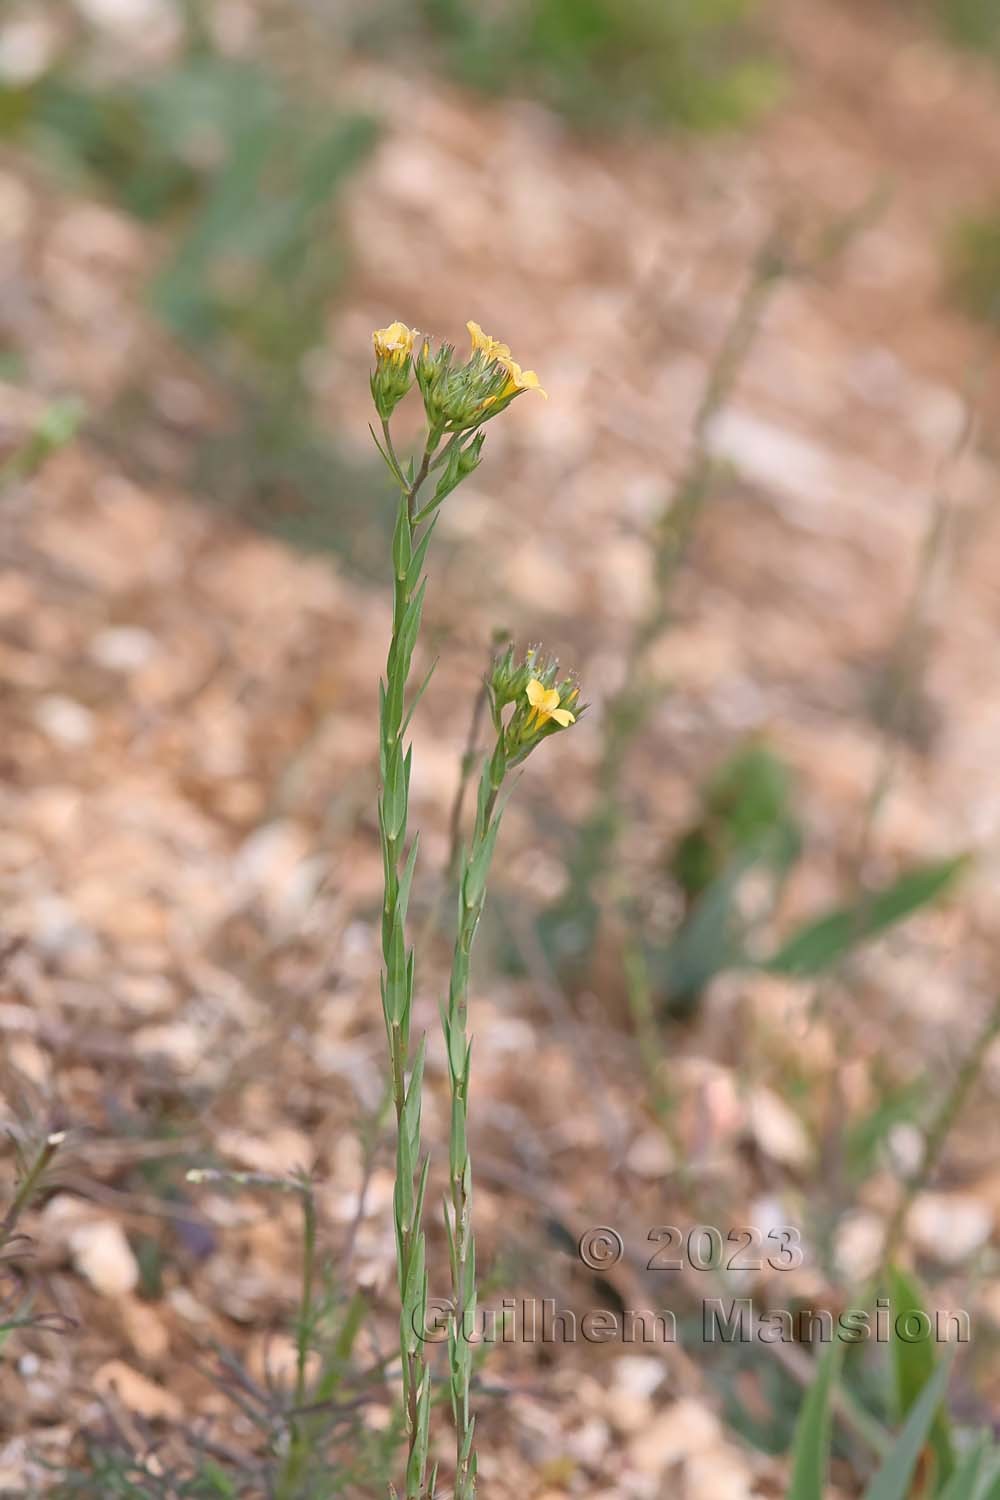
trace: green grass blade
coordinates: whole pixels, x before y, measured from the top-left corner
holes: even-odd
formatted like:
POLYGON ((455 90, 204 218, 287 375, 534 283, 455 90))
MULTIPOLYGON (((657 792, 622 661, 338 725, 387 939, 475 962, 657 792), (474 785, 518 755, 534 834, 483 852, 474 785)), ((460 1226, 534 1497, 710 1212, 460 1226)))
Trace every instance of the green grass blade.
POLYGON ((984 1436, 960 1461, 951 1478, 939 1495, 938 1500, 984 1500, 989 1493, 991 1474, 995 1474, 987 1456, 988 1439, 984 1436))
MULTIPOLYGON (((891 1349, 899 1417, 904 1418, 909 1414, 935 1369, 937 1362, 934 1345, 929 1337, 910 1342, 899 1336, 898 1327, 908 1314, 917 1314, 923 1319, 927 1318, 922 1292, 916 1281, 898 1268, 890 1268, 888 1276, 893 1318, 893 1333, 891 1349)), ((954 1451, 947 1409, 943 1404, 936 1412, 930 1434, 930 1441, 935 1457, 935 1487, 945 1484, 954 1470, 954 1451)))
POLYGON ((917 1398, 893 1447, 880 1469, 865 1492, 864 1500, 907 1500, 913 1475, 926 1442, 947 1383, 950 1365, 943 1362, 938 1365, 917 1398))
POLYGON ((814 1381, 807 1394, 798 1419, 793 1446, 793 1472, 787 1500, 822 1500, 826 1479, 832 1429, 831 1400, 842 1353, 842 1344, 834 1343, 822 1358, 814 1381))

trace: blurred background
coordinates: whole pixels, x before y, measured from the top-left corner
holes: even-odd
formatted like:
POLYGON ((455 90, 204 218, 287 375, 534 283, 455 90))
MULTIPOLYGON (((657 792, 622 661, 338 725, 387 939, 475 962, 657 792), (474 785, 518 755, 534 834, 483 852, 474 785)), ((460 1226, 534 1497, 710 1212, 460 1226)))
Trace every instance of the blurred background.
MULTIPOLYGON (((377 685, 388 640, 392 493, 368 436, 371 330, 396 318, 463 346, 468 318, 506 342, 547 388, 489 427, 483 466, 442 512, 430 573, 423 653, 440 664, 416 718, 411 825, 422 830, 412 921, 422 946, 415 1023, 430 1033, 424 1139, 447 1156, 447 1082, 436 1017, 451 941, 448 869, 480 682, 496 640, 541 641, 579 673, 591 711, 523 775, 506 820, 473 974, 473 1146, 483 1302, 550 1297, 567 1309, 672 1309, 680 1343, 504 1343, 476 1378, 484 1496, 724 1499, 787 1494, 794 1427, 821 1352, 798 1326, 791 1342, 704 1342, 703 1299, 751 1297, 754 1310, 870 1307, 891 1260, 932 1308, 968 1310, 974 1337, 959 1349, 938 1442, 997 1423, 1000 1363, 996 865, 1000 829, 995 315, 1000 307, 1000 13, 992 0, 256 0, 5 0, 0 9, 0 844, 0 1020, 7 1201, 48 1131, 68 1132, 4 1251, 0 1495, 378 1496, 400 1465, 391 1165, 378 992, 377 685), (623 1252, 582 1255, 577 1242, 595 1224, 617 1229, 623 1252), (312 1294, 302 1301, 303 1207, 317 1240, 312 1294), (764 1237, 760 1267, 738 1258, 744 1224, 764 1237), (767 1260, 789 1225, 803 1256, 767 1260)), ((914 1394, 885 1345, 850 1347, 829 1495, 860 1496, 914 1394)), ((445 1240, 430 1212, 431 1292, 446 1293, 445 1240)))

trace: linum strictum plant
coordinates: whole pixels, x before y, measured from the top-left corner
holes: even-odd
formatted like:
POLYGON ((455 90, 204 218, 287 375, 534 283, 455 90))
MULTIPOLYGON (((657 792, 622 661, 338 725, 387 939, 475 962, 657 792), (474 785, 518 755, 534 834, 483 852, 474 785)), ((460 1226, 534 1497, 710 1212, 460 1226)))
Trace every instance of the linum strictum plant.
MULTIPOLYGON (((470 321, 471 352, 463 361, 448 342, 436 347, 399 321, 373 333, 375 363, 370 385, 382 435, 372 434, 400 493, 392 546, 394 593, 392 631, 384 682, 380 683, 380 788, 378 814, 384 873, 381 991, 397 1130, 394 1210, 399 1296, 403 1397, 408 1445, 405 1484, 406 1500, 423 1500, 436 1494, 436 1468, 428 1474, 432 1389, 426 1338, 428 1275, 422 1218, 430 1158, 422 1153, 420 1131, 425 1038, 410 1052, 415 958, 406 941, 406 914, 417 854, 417 836, 408 841, 408 802, 412 749, 404 743, 414 711, 429 681, 429 674, 407 703, 412 659, 419 634, 426 581, 421 575, 440 506, 480 463, 486 425, 525 391, 541 389, 535 372, 522 370, 505 346, 470 321), (389 429, 393 413, 415 383, 423 400, 427 429, 418 457, 400 461, 389 429)), ((570 726, 579 714, 578 689, 571 679, 558 679, 558 665, 535 648, 516 660, 512 647, 494 662, 486 684, 495 740, 481 773, 474 826, 460 865, 457 928, 448 996, 442 1012, 451 1100, 449 1183, 444 1205, 453 1304, 448 1333, 448 1380, 455 1431, 455 1500, 472 1500, 476 1486, 474 1418, 470 1410, 471 1348, 468 1334, 475 1319, 476 1276, 471 1214, 471 1166, 467 1133, 471 1046, 467 1020, 470 959, 504 804, 501 793, 506 775, 544 739, 570 726)))

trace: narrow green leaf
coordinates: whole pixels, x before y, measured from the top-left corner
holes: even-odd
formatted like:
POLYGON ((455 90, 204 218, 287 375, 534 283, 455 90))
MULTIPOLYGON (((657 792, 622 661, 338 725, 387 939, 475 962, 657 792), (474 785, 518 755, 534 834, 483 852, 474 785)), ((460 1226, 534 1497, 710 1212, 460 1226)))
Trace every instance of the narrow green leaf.
POLYGON ((403 475, 393 461, 391 457, 380 441, 373 426, 369 423, 369 429, 375 445, 395 482, 406 489, 406 482, 403 475))
POLYGON ((467 1153, 466 1120, 464 1102, 456 1096, 453 1100, 450 1134, 450 1157, 453 1172, 457 1175, 463 1171, 467 1153))
MULTIPOLYGON (((898 1329, 909 1313, 929 1322, 920 1288, 915 1281, 895 1266, 888 1273, 893 1322, 891 1349, 899 1417, 906 1418, 936 1367, 935 1347, 930 1338, 921 1338, 911 1342, 899 1336, 898 1329)), ((954 1452, 946 1407, 942 1405, 935 1415, 930 1437, 935 1457, 935 1485, 941 1485, 947 1481, 954 1468, 954 1452)))
POLYGON ((988 1494, 991 1481, 996 1472, 988 1462, 988 1439, 985 1435, 960 1460, 949 1481, 940 1493, 938 1500, 984 1500, 988 1494))
POLYGON ((405 924, 410 894, 419 845, 419 830, 414 836, 399 885, 396 901, 396 909, 399 914, 400 923, 405 924))
POLYGON ((412 534, 406 506, 404 502, 399 508, 392 541, 392 558, 394 570, 397 578, 402 581, 406 578, 412 556, 412 534))
POLYGON ((807 1394, 799 1415, 793 1445, 793 1472, 787 1500, 821 1500, 825 1489, 832 1428, 831 1399, 844 1346, 837 1342, 832 1344, 820 1361, 814 1381, 807 1394))
POLYGON ((418 1048, 406 1093, 402 1115, 402 1127, 407 1135, 411 1154, 415 1159, 419 1147, 423 1076, 426 1038, 422 1036, 418 1048))
POLYGON ((907 1500, 911 1482, 921 1453, 926 1442, 947 1383, 951 1363, 940 1362, 925 1385, 913 1406, 895 1443, 865 1493, 864 1500, 907 1500))
POLYGON ((407 792, 405 766, 400 744, 397 740, 389 749, 386 759, 385 777, 382 796, 382 811, 385 833, 390 840, 396 839, 405 823, 407 811, 407 792))
POLYGON ((413 1220, 414 1226, 420 1226, 422 1219, 429 1171, 430 1159, 429 1154, 424 1157, 414 1203, 413 1220))
POLYGON ((400 733, 404 736, 408 729, 414 713, 426 690, 434 674, 439 658, 435 658, 416 693, 405 715, 400 733))
POLYGON ((771 972, 801 976, 817 975, 832 967, 860 943, 877 936, 932 902, 951 887, 969 865, 968 855, 916 867, 904 873, 893 884, 881 891, 869 893, 853 906, 837 909, 799 929, 772 957, 763 961, 759 966, 771 972))
POLYGON ((498 815, 493 821, 468 865, 463 882, 463 894, 466 907, 471 910, 481 905, 485 892, 486 883, 499 829, 500 819, 498 815))
POLYGON ((429 1422, 431 1387, 428 1373, 424 1371, 418 1398, 415 1441, 408 1461, 406 1473, 407 1494, 423 1495, 429 1444, 429 1422))
POLYGON ((407 593, 411 594, 416 587, 421 575, 430 541, 437 524, 436 516, 417 544, 413 549, 405 581, 407 593))

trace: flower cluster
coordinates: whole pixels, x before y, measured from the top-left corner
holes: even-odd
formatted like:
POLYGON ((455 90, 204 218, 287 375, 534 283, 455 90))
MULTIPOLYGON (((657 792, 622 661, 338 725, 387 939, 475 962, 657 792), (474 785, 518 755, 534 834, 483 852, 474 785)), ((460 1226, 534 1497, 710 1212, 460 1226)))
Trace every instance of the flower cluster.
POLYGON ((398 321, 372 334, 377 365, 371 377, 372 395, 380 418, 387 420, 416 377, 432 432, 454 434, 470 431, 501 412, 520 394, 533 389, 546 396, 534 371, 524 369, 514 360, 508 346, 484 332, 475 321, 467 324, 471 340, 470 355, 463 361, 457 360, 455 346, 442 342, 435 352, 426 336, 418 345, 419 333, 398 321))
POLYGON ((516 660, 513 646, 495 660, 489 681, 492 713, 504 762, 508 769, 524 760, 541 740, 575 723, 585 710, 579 703, 579 686, 571 676, 558 681, 559 665, 556 659, 544 656, 536 647, 529 648, 522 658, 516 660), (504 722, 504 710, 510 707, 512 711, 504 722))

